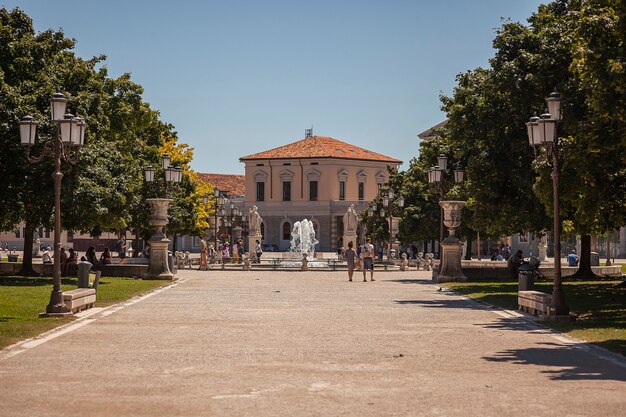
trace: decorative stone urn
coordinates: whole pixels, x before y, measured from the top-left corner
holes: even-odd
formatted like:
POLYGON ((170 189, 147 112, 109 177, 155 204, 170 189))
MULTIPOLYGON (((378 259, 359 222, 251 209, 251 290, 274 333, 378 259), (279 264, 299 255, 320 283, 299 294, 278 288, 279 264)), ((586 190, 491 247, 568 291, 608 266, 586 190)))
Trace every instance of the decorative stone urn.
POLYGON ((459 238, 455 236, 456 229, 460 228, 461 222, 461 212, 466 202, 462 201, 441 201, 440 204, 444 211, 444 217, 443 221, 445 225, 449 231, 449 236, 443 242, 459 242, 459 238))
POLYGON ((466 281, 467 279, 463 274, 461 270, 461 249, 462 245, 455 233, 461 224, 461 211, 466 202, 462 201, 441 201, 440 206, 444 209, 443 222, 449 231, 449 235, 441 244, 442 248, 441 265, 439 272, 434 277, 436 282, 466 281))
POLYGON ((150 220, 150 225, 156 229, 149 241, 150 247, 150 253, 148 270, 143 276, 144 279, 173 279, 174 275, 169 269, 168 260, 168 250, 170 241, 167 238, 164 232, 164 228, 168 223, 168 209, 172 199, 154 198, 152 199, 146 199, 152 210, 152 216, 150 220))

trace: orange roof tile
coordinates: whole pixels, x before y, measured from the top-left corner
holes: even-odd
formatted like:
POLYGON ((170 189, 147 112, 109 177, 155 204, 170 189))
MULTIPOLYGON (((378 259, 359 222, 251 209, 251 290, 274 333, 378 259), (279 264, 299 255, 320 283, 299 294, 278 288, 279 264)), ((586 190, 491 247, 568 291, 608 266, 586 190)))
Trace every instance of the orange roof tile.
POLYGON ((221 191, 225 193, 229 196, 236 196, 245 195, 245 175, 216 174, 212 173, 198 173, 199 178, 204 182, 210 183, 213 187, 217 187, 221 191))
POLYGON ((240 161, 267 159, 288 159, 311 158, 332 158, 343 159, 364 160, 385 162, 401 164, 402 161, 358 147, 335 139, 330 137, 317 136, 313 136, 296 142, 276 148, 247 156, 241 157, 240 161))

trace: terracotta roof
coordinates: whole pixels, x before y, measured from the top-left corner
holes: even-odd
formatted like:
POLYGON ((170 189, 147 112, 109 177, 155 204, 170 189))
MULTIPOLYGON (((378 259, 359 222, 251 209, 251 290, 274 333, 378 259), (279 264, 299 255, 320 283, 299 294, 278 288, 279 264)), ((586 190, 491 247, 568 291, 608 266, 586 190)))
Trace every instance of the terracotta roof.
POLYGON ((402 161, 377 153, 343 142, 329 137, 317 136, 313 136, 290 144, 258 153, 246 156, 240 158, 240 161, 267 159, 288 159, 311 158, 331 158, 344 159, 365 160, 385 162, 401 164, 402 161))
POLYGON ((210 183, 213 186, 224 192, 229 196, 238 196, 245 195, 245 175, 216 174, 212 173, 198 173, 200 180, 210 183))

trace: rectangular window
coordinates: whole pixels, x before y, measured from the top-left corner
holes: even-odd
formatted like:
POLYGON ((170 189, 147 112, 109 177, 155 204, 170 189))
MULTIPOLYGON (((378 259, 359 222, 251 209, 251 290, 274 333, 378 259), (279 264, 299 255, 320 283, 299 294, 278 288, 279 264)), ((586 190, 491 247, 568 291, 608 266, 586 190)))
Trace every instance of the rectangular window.
MULTIPOLYGON (((74 234, 73 231, 67 231, 67 241, 69 242, 73 242, 74 238, 74 234)), ((46 230, 46 234, 49 234, 48 230, 46 230)))
POLYGON ((256 201, 264 201, 265 182, 257 182, 256 185, 256 201))
POLYGON ((291 201, 291 182, 287 181, 282 183, 283 185, 283 201, 291 201))
POLYGON ((15 229, 15 237, 19 239, 20 237, 20 232, 19 228, 17 229, 15 229))
POLYGON ((359 182, 358 185, 358 199, 359 201, 363 201, 364 199, 364 182, 359 182))
POLYGON ((339 200, 345 200, 345 190, 346 182, 344 181, 340 181, 339 184, 339 200))
POLYGON ((318 181, 309 181, 309 187, 310 201, 317 201, 318 199, 318 181))
POLYGON ((43 237, 44 235, 44 231, 43 227, 39 227, 38 232, 39 237, 43 237))
POLYGON ((51 230, 47 229, 45 231, 45 238, 50 238, 50 231, 51 230))

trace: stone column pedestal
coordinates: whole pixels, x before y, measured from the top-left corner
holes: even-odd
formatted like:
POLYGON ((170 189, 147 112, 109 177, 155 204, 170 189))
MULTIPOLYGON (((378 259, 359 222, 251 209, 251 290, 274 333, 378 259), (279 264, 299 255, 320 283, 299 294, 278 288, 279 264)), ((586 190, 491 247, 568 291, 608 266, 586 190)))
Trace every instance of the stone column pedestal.
POLYGON ((461 251, 462 243, 458 242, 450 242, 444 241, 442 244, 442 252, 441 267, 439 273, 435 276, 435 281, 439 283, 461 281, 467 281, 467 277, 465 277, 461 270, 461 251))
POLYGON ((348 247, 348 244, 351 240, 353 243, 353 248, 355 251, 359 244, 357 237, 356 232, 353 232, 348 234, 344 234, 343 239, 343 248, 345 251, 348 247))
POLYGON ((257 240, 262 243, 262 236, 260 235, 248 235, 248 248, 251 260, 256 260, 256 253, 255 249, 256 245, 256 240, 257 240))
POLYGON ((462 244, 455 235, 455 230, 461 226, 461 211, 466 202, 462 201, 441 201, 440 204, 444 211, 443 222, 449 230, 449 237, 444 240, 441 244, 442 250, 440 265, 438 272, 434 277, 436 282, 466 281, 468 279, 463 274, 461 270, 461 264, 462 244))
POLYGON ((149 240, 150 248, 150 253, 148 271, 143 275, 143 279, 173 279, 174 275, 169 269, 168 260, 168 250, 170 241, 165 235, 163 228, 167 225, 168 221, 167 215, 169 206, 172 200, 170 199, 147 199, 146 201, 150 204, 152 211, 152 217, 149 224, 155 228, 155 232, 149 240))

